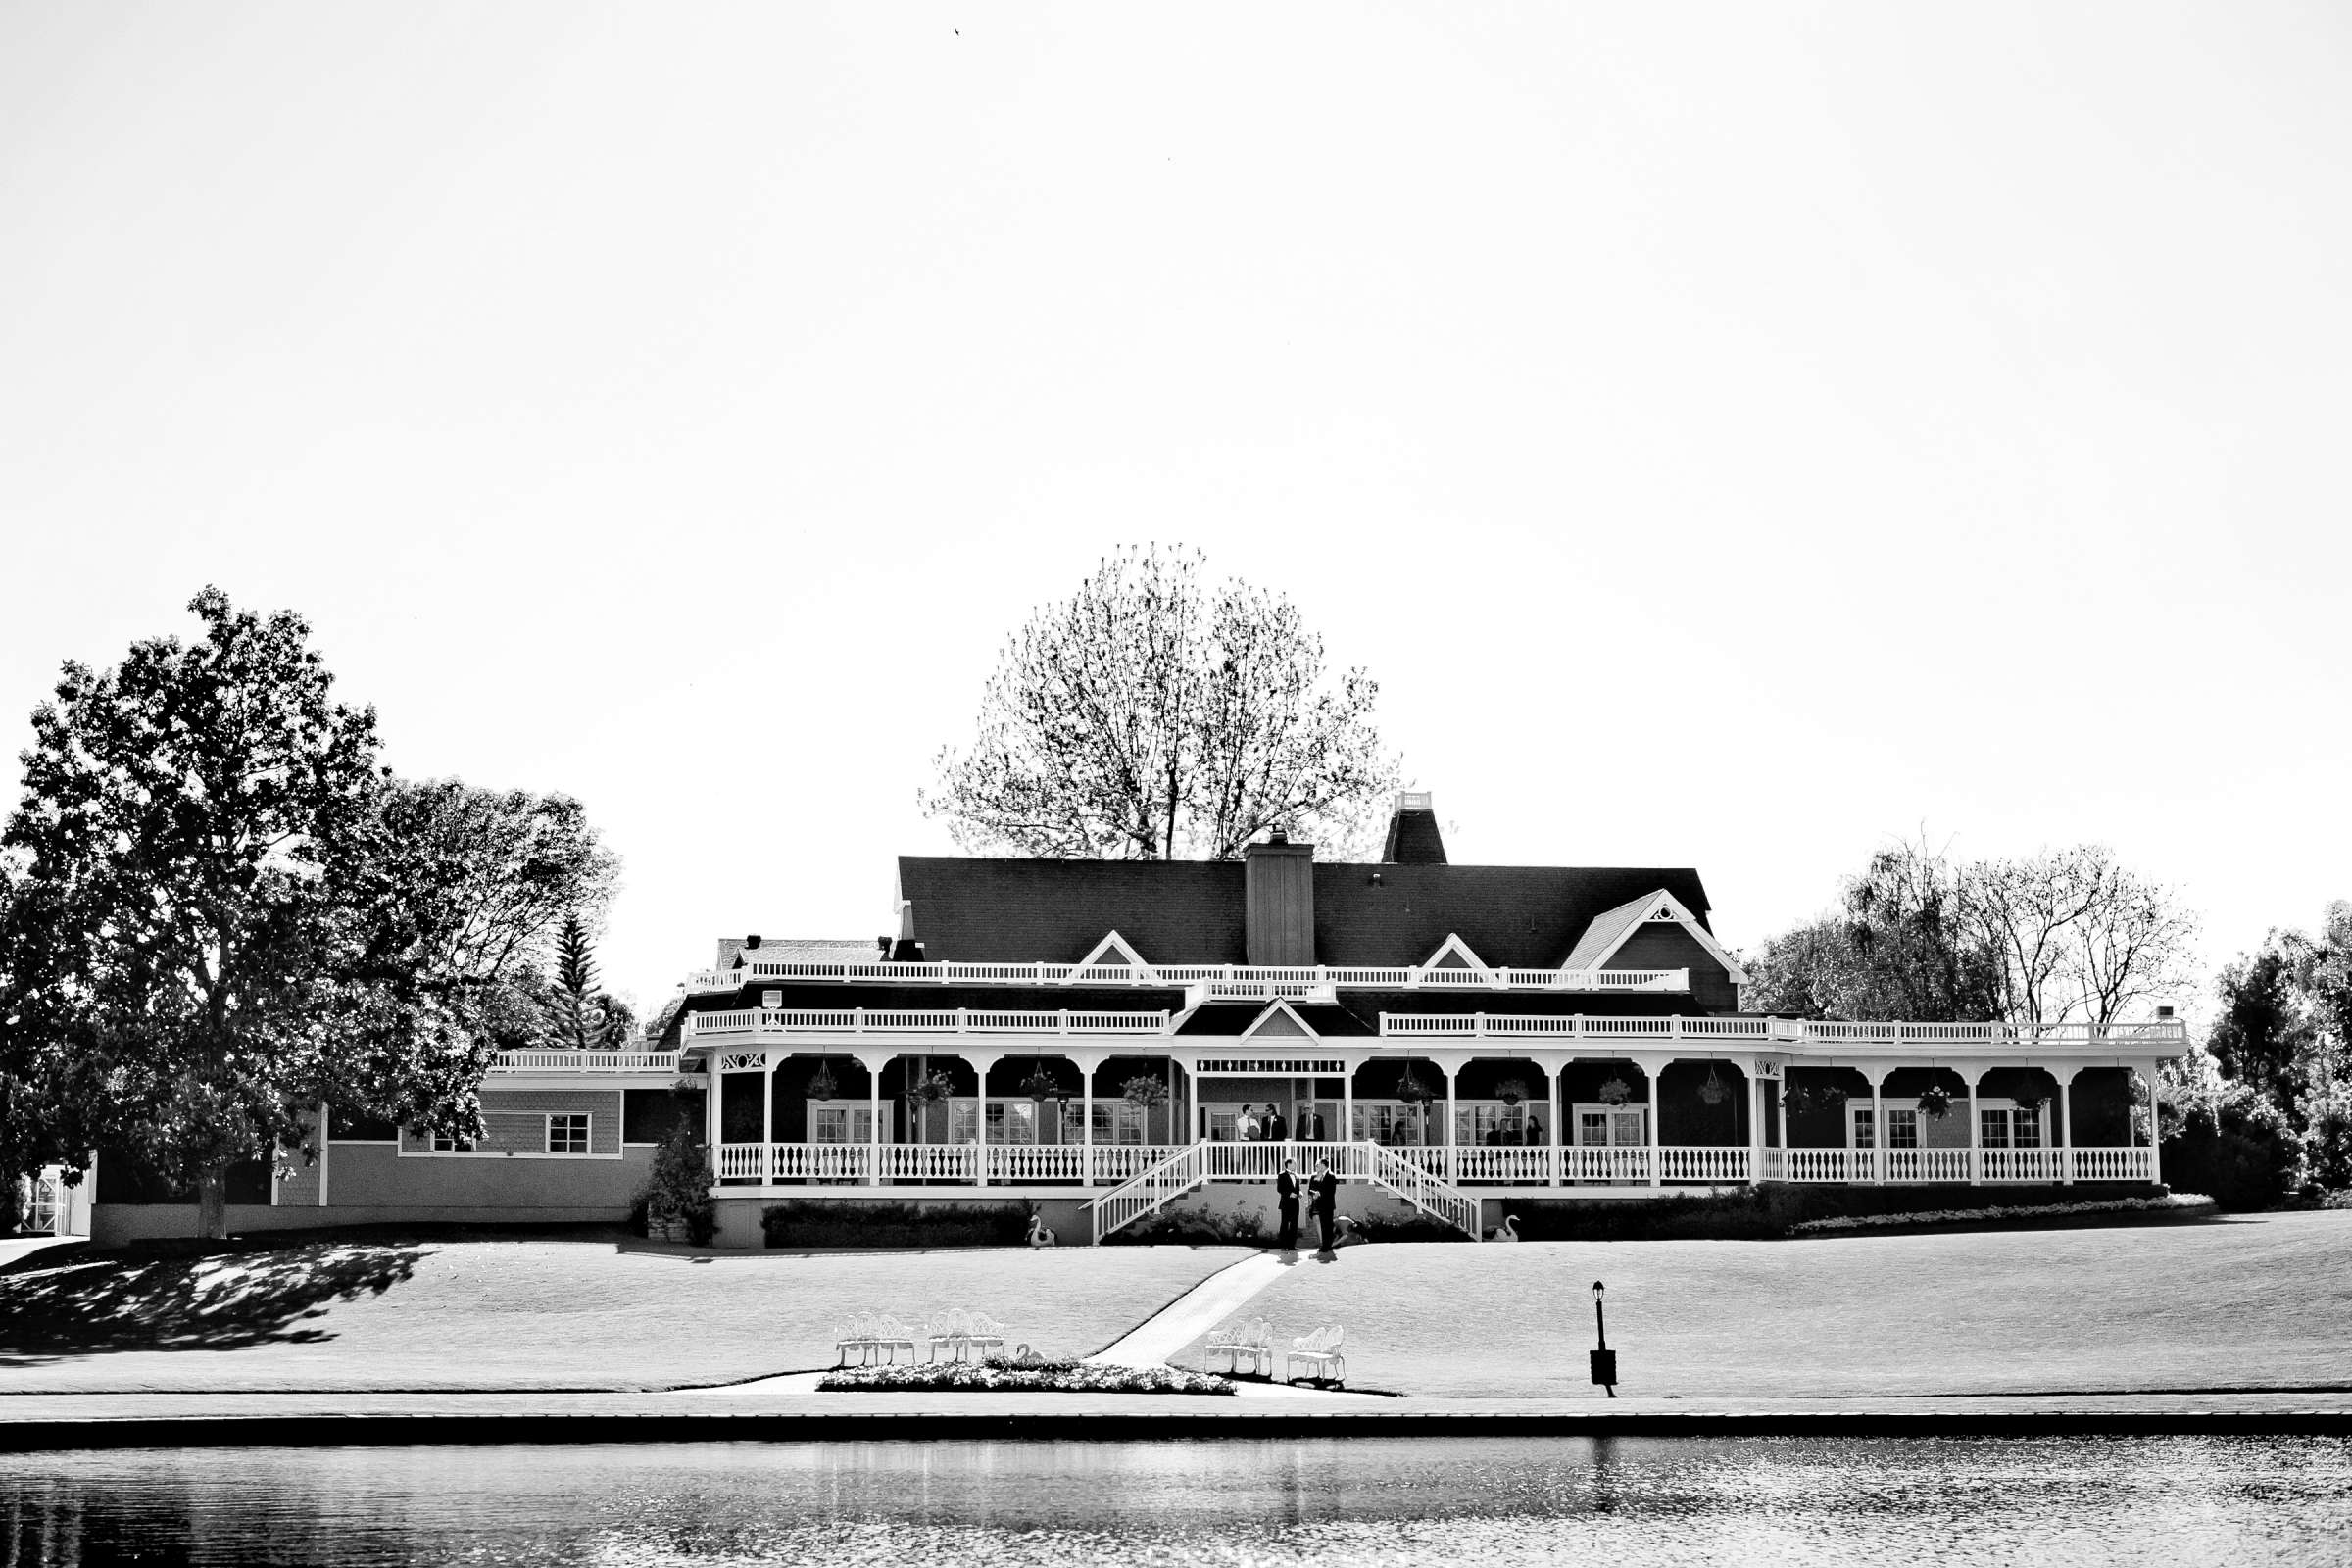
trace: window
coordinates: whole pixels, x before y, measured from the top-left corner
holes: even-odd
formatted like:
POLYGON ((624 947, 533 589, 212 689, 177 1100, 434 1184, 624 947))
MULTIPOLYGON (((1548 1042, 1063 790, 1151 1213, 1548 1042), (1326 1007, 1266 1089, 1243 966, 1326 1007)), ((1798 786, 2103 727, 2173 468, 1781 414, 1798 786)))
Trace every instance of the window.
POLYGON ((1574 1108, 1577 1143, 1587 1146, 1642 1147, 1647 1144, 1646 1112, 1642 1107, 1615 1108, 1599 1105, 1580 1104, 1574 1108))
POLYGON ((1894 1149, 1916 1149, 1920 1147, 1920 1130, 1919 1113, 1916 1108, 1891 1108, 1887 1109, 1887 1147, 1894 1149))
POLYGON ((442 1134, 436 1133, 431 1136, 430 1146, 433 1152, 473 1152, 475 1146, 471 1141, 458 1139, 442 1134))
POLYGON ((993 1102, 987 1107, 988 1142, 992 1145, 1014 1144, 1031 1145, 1036 1143, 1035 1102, 1024 1100, 1011 1102, 993 1102))
POLYGON ((2042 1143, 2039 1108, 2019 1106, 2012 1111, 2012 1143, 2016 1148, 2039 1148, 2042 1143))
POLYGON ((978 1102, 972 1099, 950 1101, 949 1144, 960 1146, 975 1144, 978 1138, 978 1102))
POLYGON ((2010 1147, 2010 1111, 2008 1107, 1986 1107, 1979 1109, 1981 1145, 1986 1149, 2005 1149, 2010 1147))
POLYGON ((585 1154, 589 1153, 590 1114, 552 1114, 547 1117, 547 1152, 554 1154, 585 1154))
MULTIPOLYGON (((1097 1103, 1092 1106, 1092 1141, 1099 1145, 1141 1145, 1144 1141, 1143 1111, 1138 1107, 1121 1102, 1113 1103, 1097 1103)), ((1232 1138, 1231 1114, 1224 1115, 1225 1138, 1232 1138)))
POLYGON ((1875 1148, 1875 1113, 1872 1108, 1856 1106, 1852 1110, 1853 1128, 1853 1147, 1857 1149, 1875 1148))

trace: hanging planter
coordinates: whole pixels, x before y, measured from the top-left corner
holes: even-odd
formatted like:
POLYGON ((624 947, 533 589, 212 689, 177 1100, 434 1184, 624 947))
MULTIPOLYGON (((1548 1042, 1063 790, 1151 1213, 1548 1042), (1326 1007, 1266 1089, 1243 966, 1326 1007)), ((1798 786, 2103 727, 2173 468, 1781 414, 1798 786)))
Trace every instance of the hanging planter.
POLYGON ((1123 1096, 1128 1104, 1147 1111, 1166 1102, 1168 1097, 1168 1087, 1162 1080, 1145 1074, 1128 1079, 1122 1086, 1123 1096))
POLYGON ((1041 1103, 1048 1100, 1057 1100, 1066 1098, 1056 1079, 1041 1062, 1019 1085, 1019 1091, 1023 1096, 1041 1103))
POLYGON ((1404 1103, 1414 1105, 1427 1104, 1435 1096, 1434 1090, 1417 1078, 1409 1066, 1401 1071, 1396 1090, 1397 1099, 1404 1103))
POLYGON ((1621 1077, 1611 1077, 1600 1086, 1597 1092, 1598 1098, 1603 1103, 1613 1106, 1621 1106, 1631 1100, 1631 1088, 1621 1077))
POLYGON ((838 1092, 838 1086, 828 1063, 820 1062, 820 1066, 808 1081, 807 1091, 808 1098, 820 1102, 832 1102, 838 1092))
POLYGON ((1505 1106, 1515 1108, 1529 1096, 1528 1085, 1522 1079, 1512 1078, 1502 1081, 1497 1088, 1497 1097, 1505 1106))
POLYGON ((1707 1075, 1696 1092, 1701 1102, 1709 1106, 1717 1106, 1724 1103, 1731 1098, 1732 1090, 1721 1077, 1719 1068, 1711 1066, 1707 1075))
POLYGON ((1949 1091, 1940 1086, 1932 1085, 1919 1093, 1917 1103, 1918 1112, 1933 1119, 1940 1120, 1949 1115, 1952 1107, 1952 1100, 1949 1091))

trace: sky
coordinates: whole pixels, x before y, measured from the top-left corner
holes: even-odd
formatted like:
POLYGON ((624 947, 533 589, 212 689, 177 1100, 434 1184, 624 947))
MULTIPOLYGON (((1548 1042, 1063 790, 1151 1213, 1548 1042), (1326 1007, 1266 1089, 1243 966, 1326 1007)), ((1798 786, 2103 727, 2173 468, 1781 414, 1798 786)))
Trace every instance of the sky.
POLYGON ((114 663, 136 638, 190 631, 197 588, 306 616, 346 699, 372 703, 399 772, 577 795, 626 866, 600 951, 608 981, 654 1005, 727 934, 865 938, 891 928, 894 856, 954 849, 915 802, 939 748, 970 739, 981 684, 1008 634, 1122 544, 1176 541, 1297 604, 1339 663, 1378 678, 1381 731, 1435 799, 1456 862, 1697 865, 1723 938, 1742 947, 1823 909, 1875 849, 1919 833, 1964 858, 2097 841, 2201 911, 2207 968, 2352 894, 2345 660, 2352 486, 2352 12, 2323 4, 1332 6, 118 5, 6 2, 0 32, 0 800, 61 661, 114 663))

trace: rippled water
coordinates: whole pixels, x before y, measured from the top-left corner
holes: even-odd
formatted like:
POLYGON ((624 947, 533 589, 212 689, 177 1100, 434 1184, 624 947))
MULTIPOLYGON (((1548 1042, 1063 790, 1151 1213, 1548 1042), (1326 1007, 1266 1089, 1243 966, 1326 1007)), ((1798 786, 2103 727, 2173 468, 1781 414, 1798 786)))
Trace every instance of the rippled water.
POLYGON ((1996 1440, 1385 1439, 1142 1444, 964 1442, 861 1444, 168 1450, 0 1456, 0 1564, 134 1562, 382 1564, 1087 1563, 1701 1563, 2341 1564, 2352 1561, 2352 1440, 2301 1439, 1996 1440))

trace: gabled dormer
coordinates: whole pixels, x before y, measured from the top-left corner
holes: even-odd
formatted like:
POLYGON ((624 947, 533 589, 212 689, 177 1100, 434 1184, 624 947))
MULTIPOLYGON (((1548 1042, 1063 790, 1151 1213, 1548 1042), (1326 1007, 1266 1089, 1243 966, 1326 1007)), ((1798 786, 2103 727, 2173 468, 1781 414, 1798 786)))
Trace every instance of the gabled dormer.
POLYGON ((1271 1038, 1305 1039, 1312 1040, 1322 1038, 1287 1002, 1277 1001, 1268 1005, 1244 1031, 1241 1038, 1248 1040, 1271 1038))
POLYGON ((1102 938, 1078 963, 1070 978, 1073 983, 1089 978, 1109 978, 1091 973, 1100 969, 1128 971, 1117 978, 1147 979, 1155 977, 1144 959, 1115 928, 1102 938))
POLYGON ((1493 983, 1494 972, 1456 932, 1450 934, 1418 965, 1423 971, 1435 971, 1439 983, 1471 984, 1493 983))
POLYGON ((1729 1010, 1738 1007, 1737 987, 1747 978, 1734 957, 1674 894, 1662 889, 1596 915, 1561 966, 1570 970, 1690 969, 1692 998, 1706 1007, 1729 1010))

